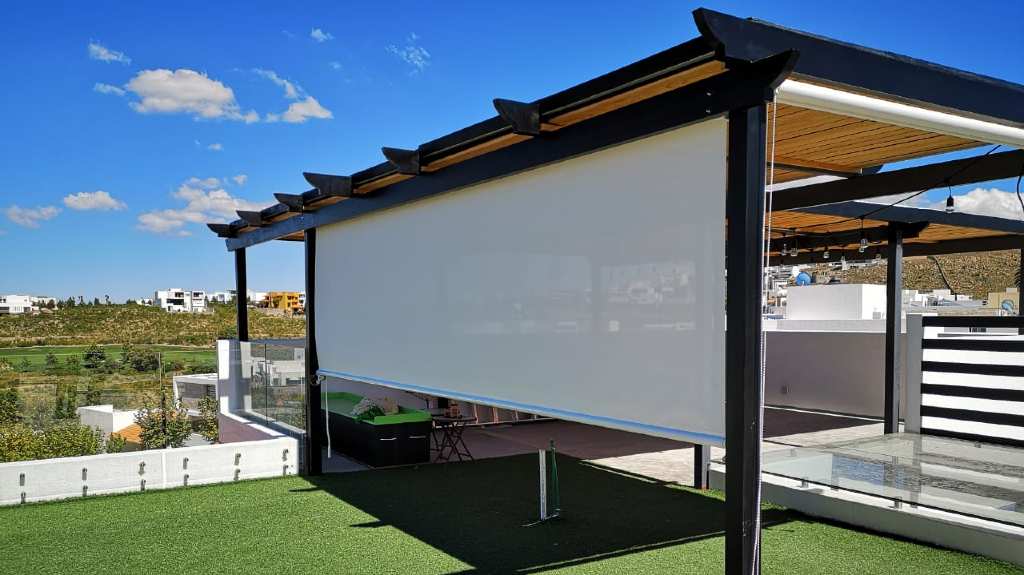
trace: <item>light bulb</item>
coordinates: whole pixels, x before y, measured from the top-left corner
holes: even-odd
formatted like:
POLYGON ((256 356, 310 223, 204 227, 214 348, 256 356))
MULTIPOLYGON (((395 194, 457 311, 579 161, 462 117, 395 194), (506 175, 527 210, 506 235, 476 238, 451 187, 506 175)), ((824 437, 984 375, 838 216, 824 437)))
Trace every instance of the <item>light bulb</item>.
POLYGON ((864 253, 868 247, 868 242, 867 238, 862 236, 859 243, 859 247, 858 249, 860 253, 864 253))
POLYGON ((955 212, 955 202, 954 197, 950 194, 946 201, 946 205, 945 209, 946 213, 951 213, 955 212))
POLYGON ((826 248, 823 253, 823 259, 827 260, 830 259, 830 252, 828 248, 826 248))
POLYGON ((876 250, 874 257, 875 260, 877 261, 881 260, 881 256, 880 252, 876 250))

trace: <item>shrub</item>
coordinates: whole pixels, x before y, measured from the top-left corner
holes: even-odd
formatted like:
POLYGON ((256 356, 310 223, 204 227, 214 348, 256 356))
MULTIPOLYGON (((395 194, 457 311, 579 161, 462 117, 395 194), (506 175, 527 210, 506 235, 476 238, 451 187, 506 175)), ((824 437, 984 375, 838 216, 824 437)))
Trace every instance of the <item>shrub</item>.
POLYGON ((21 421, 22 402, 16 388, 0 389, 0 424, 16 423, 21 421))
POLYGON ((96 369, 106 365, 107 357, 105 351, 97 345, 93 344, 86 349, 83 358, 83 365, 88 369, 96 369))
POLYGON ((217 442, 219 438, 219 424, 218 419, 219 405, 217 399, 210 397, 203 397, 199 403, 200 418, 198 424, 198 432, 208 441, 213 442, 217 442))
POLYGON ((191 434, 192 430, 187 410, 171 397, 168 390, 163 389, 160 394, 159 403, 155 402, 151 399, 146 401, 144 407, 135 414, 135 422, 141 428, 140 437, 144 449, 178 448, 182 446, 191 434))
POLYGON ((106 453, 119 453, 123 452, 127 443, 125 438, 115 433, 111 433, 107 440, 105 448, 106 453))
POLYGON ((45 457, 39 435, 26 425, 18 423, 0 425, 0 462, 8 462, 38 459, 45 457))
POLYGON ((74 421, 64 421, 56 424, 42 432, 41 437, 42 448, 46 458, 57 457, 70 457, 96 454, 100 452, 102 444, 102 437, 99 431, 74 421))

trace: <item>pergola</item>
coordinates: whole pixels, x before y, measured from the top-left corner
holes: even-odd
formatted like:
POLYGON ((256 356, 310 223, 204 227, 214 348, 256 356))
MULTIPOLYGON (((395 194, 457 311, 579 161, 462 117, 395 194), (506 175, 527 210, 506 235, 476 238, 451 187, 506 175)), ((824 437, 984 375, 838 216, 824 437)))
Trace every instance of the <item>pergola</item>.
MULTIPOLYGON (((859 243, 862 220, 870 242, 884 246, 892 263, 905 254, 1021 248, 1020 228, 1005 220, 896 207, 862 216, 875 207, 848 201, 1018 176, 1024 166, 1024 151, 1009 151, 881 173, 884 164, 994 144, 1024 148, 1024 86, 700 8, 693 14, 701 36, 599 77, 529 103, 495 99, 496 116, 409 149, 383 147, 384 162, 349 175, 303 174, 313 189, 297 194, 276 194, 277 203, 259 212, 239 212, 236 222, 208 224, 235 254, 237 293, 245 294, 245 249, 272 240, 305 241, 307 316, 306 381, 315 386, 317 370, 315 268, 317 228, 550 164, 714 117, 728 117, 727 220, 726 444, 727 452, 727 573, 758 573, 758 499, 761 415, 760 375, 761 291, 766 165, 773 163, 772 181, 780 183, 826 174, 842 179, 773 191, 773 250, 787 237, 800 237, 794 262, 808 260, 824 245, 849 248, 859 243)), ((887 363, 887 429, 895 429, 896 399, 895 322, 899 321, 900 266, 890 264, 887 363)), ((312 471, 320 468, 320 405, 309 392, 308 462, 312 471)), ((246 299, 238 299, 239 339, 248 339, 246 299)), ((643 202, 643 190, 622 190, 643 202)))

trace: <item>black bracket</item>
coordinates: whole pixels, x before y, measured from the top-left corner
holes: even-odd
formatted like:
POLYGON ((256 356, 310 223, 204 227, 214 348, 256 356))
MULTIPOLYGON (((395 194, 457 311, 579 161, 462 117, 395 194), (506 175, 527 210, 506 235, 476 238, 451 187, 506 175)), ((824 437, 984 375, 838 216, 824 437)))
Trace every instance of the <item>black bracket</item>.
POLYGON ((521 135, 538 136, 541 132, 541 122, 539 104, 533 104, 497 98, 492 101, 495 108, 501 118, 511 125, 513 133, 521 135))
POLYGON ((383 147, 382 151, 387 160, 397 169, 398 173, 406 175, 420 175, 420 154, 418 150, 411 150, 395 148, 383 147))
POLYGON ((321 174, 317 173, 303 172, 303 176, 309 184, 316 188, 324 197, 331 196, 350 197, 352 194, 352 182, 350 176, 344 176, 321 174))
POLYGON ((237 213, 240 219, 242 219, 246 224, 257 227, 261 227, 264 223, 260 212, 239 210, 235 213, 237 213))
POLYGON ((207 227, 217 235, 218 237, 225 238, 235 237, 235 232, 231 224, 215 223, 207 223, 207 227))
POLYGON ((286 206, 290 212, 302 212, 304 203, 302 195, 296 194, 274 193, 274 196, 277 201, 286 206))

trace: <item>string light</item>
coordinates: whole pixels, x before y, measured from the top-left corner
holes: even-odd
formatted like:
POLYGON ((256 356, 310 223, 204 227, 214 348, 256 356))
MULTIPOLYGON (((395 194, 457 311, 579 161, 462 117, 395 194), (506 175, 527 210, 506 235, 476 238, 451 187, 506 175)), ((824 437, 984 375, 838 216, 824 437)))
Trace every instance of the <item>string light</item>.
POLYGON ((864 220, 865 219, 861 218, 860 225, 860 236, 859 245, 858 249, 859 253, 863 253, 867 250, 868 246, 868 241, 864 233, 864 220))
POLYGON ((954 198, 952 194, 951 186, 947 185, 949 190, 949 194, 946 201, 945 212, 947 213, 951 213, 955 212, 955 202, 954 198))

